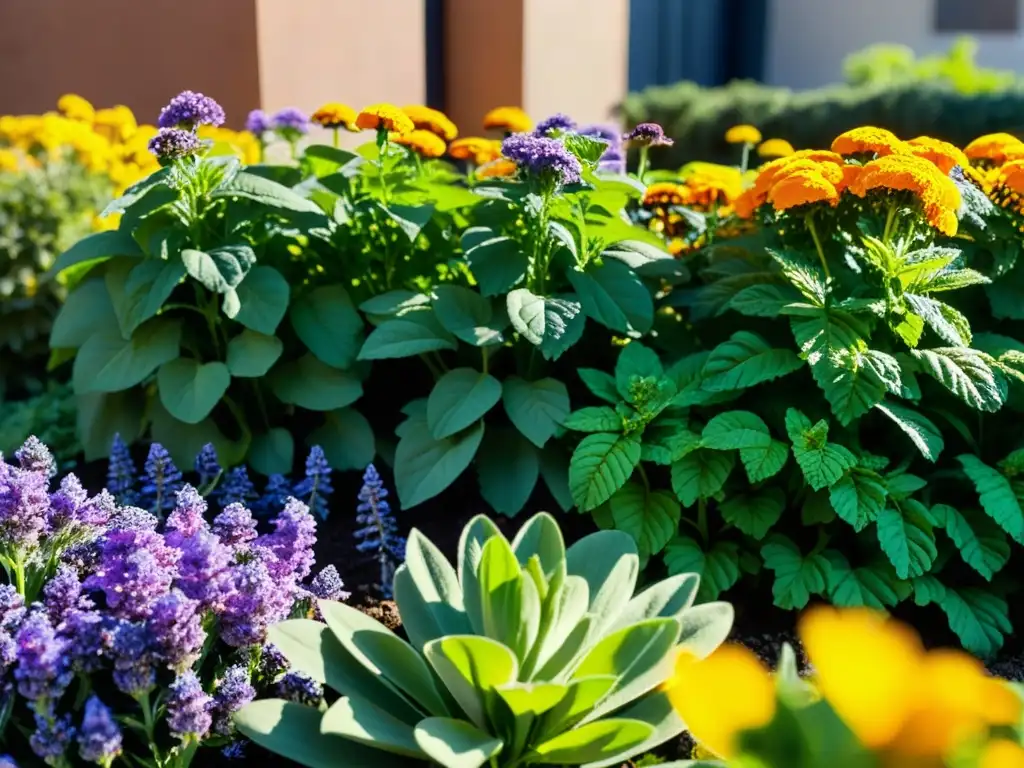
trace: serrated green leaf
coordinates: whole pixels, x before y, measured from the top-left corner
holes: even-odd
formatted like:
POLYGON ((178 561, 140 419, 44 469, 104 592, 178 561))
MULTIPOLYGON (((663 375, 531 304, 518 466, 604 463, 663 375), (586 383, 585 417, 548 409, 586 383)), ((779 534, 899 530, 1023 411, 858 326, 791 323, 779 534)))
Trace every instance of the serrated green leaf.
POLYGON ((481 419, 498 403, 502 395, 502 384, 494 377, 470 368, 457 368, 448 372, 438 380, 431 392, 427 402, 427 424, 434 439, 441 440, 459 432, 481 419))
POLYGON ((874 350, 829 350, 829 356, 821 358, 812 368, 812 373, 830 404, 834 414, 841 424, 847 425, 860 417, 881 401, 886 393, 898 394, 903 390, 899 364, 894 357, 874 350))
POLYGON ((911 307, 939 337, 942 341, 957 347, 967 347, 971 344, 972 338, 969 322, 964 315, 949 305, 935 299, 910 293, 905 293, 904 298, 911 307))
POLYGON ((748 411, 728 411, 717 415, 709 421, 702 432, 701 441, 704 447, 719 450, 746 449, 768 449, 772 441, 767 426, 760 417, 748 411))
POLYGON ((831 571, 831 563, 821 554, 812 554, 804 557, 797 546, 788 538, 779 534, 775 534, 767 540, 761 548, 761 554, 766 568, 775 572, 773 588, 774 605, 784 609, 799 609, 806 606, 811 596, 825 593, 831 571))
POLYGON ((606 501, 626 483, 640 460, 641 448, 639 440, 632 436, 600 433, 589 435, 582 440, 574 452, 569 464, 569 484, 573 499, 581 511, 590 511, 606 501))
POLYGON ((701 448, 690 453, 671 465, 671 480, 673 490, 685 508, 691 506, 699 499, 706 499, 714 496, 720 491, 732 470, 735 463, 735 455, 701 448))
POLYGON ((823 554, 830 564, 828 583, 828 597, 833 604, 840 607, 869 607, 880 611, 896 605, 901 601, 901 596, 896 587, 895 575, 888 567, 880 565, 852 568, 844 555, 835 550, 828 549, 823 554))
POLYGON ((570 413, 565 419, 562 425, 567 429, 583 432, 618 432, 623 430, 623 418, 613 408, 606 406, 591 406, 570 413))
POLYGON ((698 600, 702 602, 716 600, 722 593, 736 584, 740 577, 740 559, 737 545, 733 542, 723 541, 716 542, 709 551, 705 551, 697 541, 685 536, 678 536, 666 546, 664 556, 669 575, 695 573, 700 576, 700 584, 697 595, 698 600))
POLYGON ((830 501, 837 515, 859 532, 876 519, 884 507, 887 494, 885 485, 876 473, 858 468, 854 468, 829 488, 830 501))
POLYGON ((404 509, 408 509, 439 494, 460 476, 473 460, 484 434, 484 425, 481 421, 471 428, 451 437, 440 440, 434 439, 425 421, 410 420, 398 443, 395 455, 395 485, 404 509))
POLYGON ((564 384, 556 379, 550 378, 529 381, 513 376, 505 380, 502 390, 502 400, 504 408, 509 418, 519 431, 538 447, 543 448, 569 414, 570 404, 568 393, 564 384))
POLYGON ((891 507, 885 507, 877 517, 877 530, 879 543, 883 551, 892 563, 899 577, 905 579, 924 575, 930 570, 938 554, 933 530, 930 524, 918 515, 908 511, 902 512, 891 507))
POLYGON ((932 462, 936 461, 944 446, 944 440, 937 426, 923 415, 912 409, 894 402, 889 401, 876 403, 874 408, 888 417, 907 435, 925 458, 932 462))
POLYGON ((616 528, 630 534, 636 542, 641 559, 644 560, 661 551, 678 530, 681 512, 678 501, 668 492, 660 491, 650 491, 642 485, 635 483, 627 483, 610 497, 609 504, 616 528))
POLYGON ((1004 404, 1007 392, 1006 380, 989 365, 984 354, 972 349, 954 348, 911 350, 922 370, 933 378, 974 409, 990 412, 995 412, 1004 404))
POLYGON ((726 307, 747 316, 773 318, 779 316, 783 308, 789 304, 800 300, 800 294, 790 287, 772 284, 756 284, 745 287, 740 291, 727 303, 726 307))
POLYGON ((957 635, 967 650, 982 657, 990 657, 996 654, 1004 644, 1006 636, 1014 631, 1008 616, 1010 611, 1005 600, 987 590, 976 588, 955 589, 947 586, 939 604, 947 616, 950 627, 957 635))
POLYGON ((937 525, 945 529, 946 533, 957 547, 963 560, 989 581, 1008 561, 1010 554, 1010 547, 1002 531, 989 520, 976 514, 968 516, 951 506, 942 504, 933 506, 931 511, 937 525))
POLYGON ((657 426, 644 432, 644 448, 651 456, 650 460, 663 465, 668 465, 681 459, 701 446, 701 439, 699 435, 685 428, 674 427, 665 434, 657 426))
POLYGON ((763 539, 781 517, 786 503, 785 495, 781 489, 769 488, 762 491, 733 497, 721 504, 719 508, 724 520, 746 534, 758 540, 763 539))
POLYGON ((568 270, 566 274, 581 303, 583 312, 595 321, 612 330, 624 333, 634 331, 645 333, 650 330, 654 315, 654 306, 650 291, 630 268, 621 262, 607 259, 598 265, 591 262, 584 271, 577 269, 568 270))
POLYGON ((768 447, 760 448, 751 448, 741 449, 739 454, 750 482, 755 483, 761 482, 777 474, 783 467, 788 459, 789 449, 785 443, 773 439, 768 447))
POLYGON ((289 317, 293 328, 307 349, 328 365, 342 369, 350 367, 358 357, 363 340, 363 321, 352 302, 348 293, 342 285, 325 285, 296 299, 290 308, 289 317))
POLYGON ((811 488, 817 490, 829 487, 835 483, 844 475, 845 471, 856 465, 856 457, 847 449, 840 445, 828 442, 828 423, 822 420, 812 426, 804 415, 795 409, 788 409, 786 416, 786 425, 789 436, 793 444, 792 449, 795 458, 811 488))
POLYGON ((961 454, 957 459, 978 493, 984 511, 1005 531, 1019 543, 1024 543, 1024 512, 1008 480, 996 470, 983 463, 978 457, 970 454, 961 454))
POLYGON ((734 334, 729 341, 719 345, 712 351, 704 364, 701 387, 706 391, 717 392, 748 388, 789 374, 801 367, 802 361, 790 350, 771 348, 763 338, 750 332, 741 331, 734 334))

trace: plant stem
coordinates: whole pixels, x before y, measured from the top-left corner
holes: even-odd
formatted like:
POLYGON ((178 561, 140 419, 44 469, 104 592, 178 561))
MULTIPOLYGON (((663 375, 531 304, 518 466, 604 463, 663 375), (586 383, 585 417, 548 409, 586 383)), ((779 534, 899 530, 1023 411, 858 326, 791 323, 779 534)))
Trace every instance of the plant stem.
POLYGON ((648 477, 642 465, 643 464, 637 464, 637 469, 644 484, 646 491, 649 496, 650 493, 650 485, 648 477))
POLYGON ((892 232, 892 228, 895 218, 896 207, 891 204, 888 207, 887 217, 883 234, 883 241, 888 243, 892 232))
POLYGON ((333 147, 338 149, 339 143, 339 129, 335 126, 333 129, 333 147))
POLYGON ((806 225, 812 237, 821 263, 825 274, 826 279, 830 279, 831 275, 823 249, 822 244, 813 221, 813 214, 808 214, 805 220, 806 225))
POLYGON ((481 347, 482 367, 482 372, 486 375, 489 371, 489 347, 485 346, 481 347))
POLYGON ((744 142, 741 165, 741 174, 745 174, 748 168, 750 151, 753 145, 748 142, 744 142))
POLYGON ((647 171, 649 147, 645 146, 641 146, 639 152, 639 161, 637 173, 637 177, 641 183, 644 183, 644 177, 647 171))

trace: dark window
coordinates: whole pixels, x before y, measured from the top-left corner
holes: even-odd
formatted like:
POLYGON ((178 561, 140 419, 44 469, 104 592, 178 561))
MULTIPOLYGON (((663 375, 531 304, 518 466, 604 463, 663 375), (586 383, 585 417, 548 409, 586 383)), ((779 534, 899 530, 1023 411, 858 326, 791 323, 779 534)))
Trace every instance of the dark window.
POLYGON ((935 11, 935 27, 937 32, 1016 32, 1019 28, 1019 8, 1020 0, 936 0, 935 11))

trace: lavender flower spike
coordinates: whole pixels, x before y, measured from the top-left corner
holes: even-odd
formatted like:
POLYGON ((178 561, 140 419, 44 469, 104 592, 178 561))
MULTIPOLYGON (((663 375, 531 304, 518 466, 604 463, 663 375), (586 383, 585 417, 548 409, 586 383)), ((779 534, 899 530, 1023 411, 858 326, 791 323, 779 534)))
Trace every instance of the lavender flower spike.
POLYGON ((163 163, 195 154, 202 146, 200 140, 191 131, 175 128, 163 128, 148 142, 148 150, 163 163))
POLYGON ((195 458, 194 469, 199 479, 199 486, 207 491, 209 490, 208 486, 212 485, 222 473, 222 469, 219 463, 217 453, 215 447, 210 443, 206 443, 195 458))
POLYGON ((136 479, 136 469, 132 461, 128 447, 119 434, 114 434, 108 465, 107 480, 107 489, 114 497, 119 505, 130 505, 134 503, 136 495, 134 488, 136 479))
POLYGON ((78 737, 79 745, 79 754, 83 760, 109 767, 113 760, 120 755, 122 748, 122 736, 120 728, 114 718, 112 711, 94 694, 86 702, 84 715, 78 737))
POLYGON ((178 677, 170 687, 170 695, 167 701, 167 722, 171 733, 183 741, 200 740, 209 732, 212 724, 211 710, 213 706, 213 699, 205 692, 193 671, 186 671, 178 677))
POLYGON ((257 539, 257 524, 250 511, 240 503, 233 503, 228 505, 213 520, 213 532, 225 546, 236 548, 245 545, 257 539))
POLYGON ((666 136, 662 127, 656 123, 641 123, 636 126, 630 132, 623 135, 623 139, 628 145, 640 147, 663 146, 670 146, 674 143, 673 139, 666 136))
POLYGON ((222 482, 214 494, 222 508, 234 503, 243 503, 258 498, 253 484, 248 475, 248 469, 244 466, 239 466, 227 472, 222 482))
POLYGON ((24 622, 17 635, 17 657, 18 663, 15 673, 19 693, 25 698, 45 708, 48 703, 60 698, 73 677, 67 662, 67 642, 58 636, 45 613, 32 613, 24 622))
POLYGON ((247 665, 237 664, 228 668, 214 691, 215 713, 213 731, 219 735, 228 736, 232 734, 234 730, 231 717, 244 706, 254 700, 256 696, 256 691, 250 683, 250 677, 247 665))
POLYGON ((158 443, 152 443, 149 453, 144 466, 145 476, 141 494, 151 512, 161 517, 163 512, 174 507, 176 500, 176 494, 182 487, 182 473, 178 470, 166 449, 158 443))
POLYGON ((187 89, 176 96, 162 109, 158 119, 158 128, 183 128, 191 130, 200 125, 222 126, 225 121, 225 114, 223 109, 214 99, 187 89))
POLYGON ((56 462, 48 447, 35 436, 31 435, 20 448, 15 451, 15 457, 23 470, 43 473, 48 478, 52 478, 57 472, 56 462))
POLYGON ((375 467, 371 463, 364 472, 363 485, 358 496, 357 514, 356 521, 361 527, 356 530, 354 535, 358 542, 355 546, 359 552, 374 553, 380 565, 380 580, 379 587, 383 596, 390 597, 395 563, 403 559, 405 550, 405 540, 397 535, 397 525, 389 504, 386 500, 388 493, 375 467))
POLYGON ((43 759, 47 765, 57 766, 66 765, 65 754, 75 735, 75 729, 72 724, 70 714, 59 717, 47 716, 38 712, 35 715, 36 729, 30 738, 30 745, 37 756, 43 759))
POLYGON ((320 446, 316 445, 311 448, 305 464, 305 478, 295 486, 295 495, 305 501, 310 508, 322 519, 326 519, 328 512, 327 502, 334 489, 331 483, 331 470, 323 450, 320 446))
POLYGON ((519 168, 523 169, 543 182, 556 185, 580 182, 582 169, 579 160, 567 150, 561 142, 555 139, 535 136, 527 134, 513 134, 502 142, 502 154, 516 163, 519 168))

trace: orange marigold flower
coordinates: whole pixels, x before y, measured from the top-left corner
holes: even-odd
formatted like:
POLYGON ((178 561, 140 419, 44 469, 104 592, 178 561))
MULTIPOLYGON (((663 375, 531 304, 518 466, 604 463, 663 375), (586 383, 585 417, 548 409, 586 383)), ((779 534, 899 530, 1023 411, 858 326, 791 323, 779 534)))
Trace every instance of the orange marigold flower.
POLYGON ((760 131, 754 126, 746 124, 742 124, 733 126, 726 131, 725 136, 726 142, 732 144, 749 144, 754 145, 760 143, 762 137, 760 131))
POLYGON ((862 197, 872 190, 908 190, 921 200, 926 218, 933 227, 950 236, 956 233, 957 225, 956 212, 961 202, 959 190, 951 179, 940 172, 934 164, 922 158, 913 155, 895 154, 879 158, 866 164, 850 189, 855 194, 862 197))
POLYGON ((475 174, 478 179, 497 178, 507 178, 515 175, 517 171, 517 166, 515 162, 506 158, 500 158, 478 167, 475 174))
POLYGON ((885 155, 900 151, 904 147, 904 143, 888 130, 873 126, 862 126, 842 133, 834 140, 831 147, 832 151, 844 156, 862 153, 874 153, 880 155, 885 155))
POLYGON ((766 197, 777 176, 789 165, 801 161, 812 161, 818 163, 829 163, 839 166, 843 166, 844 160, 841 155, 827 150, 802 150, 795 152, 791 155, 773 160, 761 166, 754 183, 755 194, 763 201, 766 197))
POLYGON ((772 186, 767 198, 778 212, 801 206, 821 202, 826 202, 834 206, 838 202, 839 194, 834 184, 817 170, 811 169, 802 169, 788 173, 772 186))
POLYGON ((735 213, 739 218, 747 220, 752 219, 755 211, 764 201, 757 198, 752 187, 741 193, 734 201, 733 205, 735 213))
POLYGON ((356 124, 359 129, 368 130, 374 130, 382 128, 390 132, 401 134, 408 133, 414 129, 413 121, 400 109, 392 104, 382 103, 366 107, 357 115, 356 124))
POLYGON ((969 167, 969 161, 964 152, 952 144, 941 140, 926 136, 920 136, 906 142, 912 154, 925 159, 935 164, 944 175, 948 174, 954 167, 959 165, 963 168, 969 167))
POLYGON ((356 122, 357 114, 353 108, 337 102, 331 102, 323 105, 311 115, 311 120, 321 126, 333 129, 343 127, 351 131, 357 130, 356 122))
POLYGON ((686 186, 672 182, 658 182, 649 186, 645 192, 642 203, 646 207, 662 205, 685 205, 691 201, 691 192, 686 186))
POLYGON ((471 160, 479 166, 497 159, 501 157, 501 142, 495 140, 479 137, 465 137, 454 141, 450 144, 448 150, 451 157, 461 160, 471 160))
POLYGON ((446 141, 451 141, 457 137, 458 131, 456 126, 443 112, 421 105, 403 106, 403 110, 412 121, 416 128, 430 131, 446 141))
POLYGON ((842 180, 836 184, 837 191, 841 193, 853 185, 859 177, 863 170, 863 166, 855 165, 843 165, 841 169, 843 176, 842 180))
POLYGON ((432 132, 427 130, 416 129, 406 133, 391 133, 389 137, 390 141, 407 147, 423 157, 432 158, 442 157, 446 150, 446 145, 443 139, 432 132))
POLYGON ((760 157, 767 158, 786 157, 793 154, 795 151, 793 147, 788 141, 778 138, 764 140, 757 148, 757 152, 760 157))
POLYGON ((533 122, 527 114, 519 107, 503 106, 490 110, 483 119, 483 126, 485 130, 496 129, 511 133, 527 132, 533 129, 533 122))
POLYGON ((1006 161, 1008 153, 1012 153, 1024 150, 1024 143, 1017 137, 1007 133, 994 133, 981 136, 969 143, 964 149, 964 153, 970 160, 985 161, 1000 165, 1006 161))

